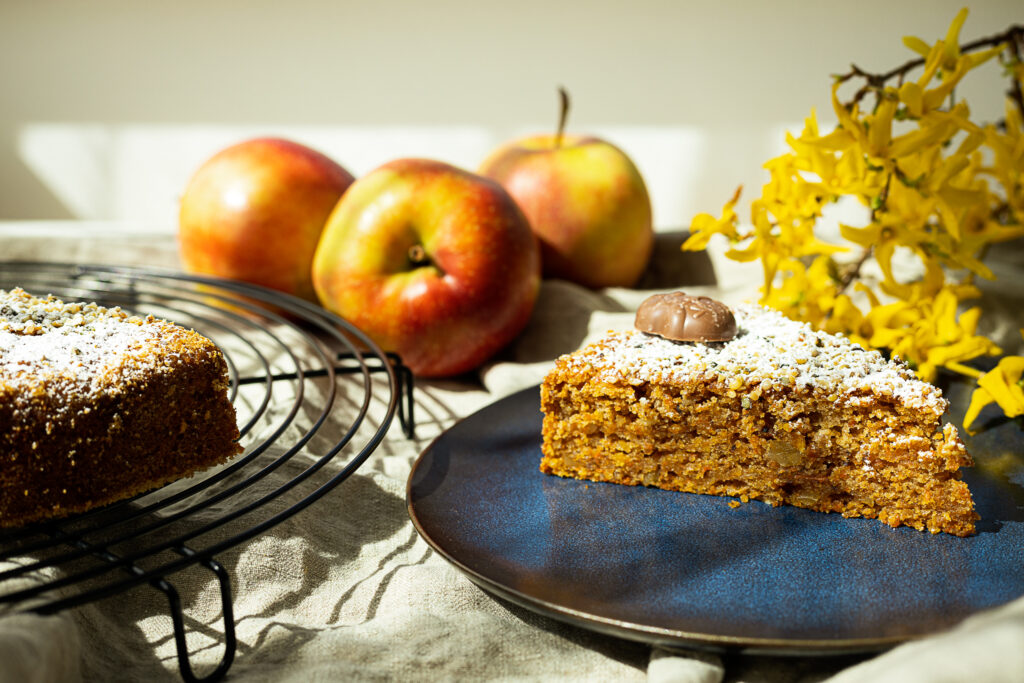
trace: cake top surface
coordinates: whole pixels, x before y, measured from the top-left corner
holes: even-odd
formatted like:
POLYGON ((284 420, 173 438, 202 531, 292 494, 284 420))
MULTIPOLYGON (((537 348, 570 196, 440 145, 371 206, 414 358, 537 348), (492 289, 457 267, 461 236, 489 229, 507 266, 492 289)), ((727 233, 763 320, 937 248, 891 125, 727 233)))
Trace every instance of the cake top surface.
POLYGON ((743 305, 735 308, 738 334, 728 342, 677 342, 635 330, 609 333, 606 337, 574 354, 564 356, 562 361, 578 367, 590 365, 600 378, 610 381, 680 383, 697 379, 723 382, 729 390, 758 384, 763 389, 787 386, 805 386, 849 400, 854 397, 888 395, 906 405, 942 414, 948 404, 937 388, 918 379, 904 363, 886 360, 878 351, 864 349, 842 336, 814 330, 808 324, 791 320, 776 311, 755 305, 743 305))
POLYGON ((111 391, 135 375, 157 371, 174 363, 176 356, 192 345, 187 335, 200 336, 163 320, 130 316, 119 308, 105 308, 94 304, 66 303, 52 297, 40 298, 32 296, 19 288, 8 291, 0 290, 0 389, 38 388, 46 383, 85 395, 111 391), (166 351, 154 353, 158 343, 166 351))

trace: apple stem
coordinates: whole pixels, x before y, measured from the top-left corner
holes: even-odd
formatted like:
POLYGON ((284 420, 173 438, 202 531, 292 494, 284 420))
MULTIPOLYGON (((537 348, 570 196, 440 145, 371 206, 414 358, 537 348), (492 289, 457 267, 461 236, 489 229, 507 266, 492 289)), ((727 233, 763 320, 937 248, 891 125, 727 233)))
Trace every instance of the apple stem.
POLYGON ((428 264, 430 260, 423 246, 419 244, 415 244, 410 247, 408 251, 408 258, 412 264, 418 266, 428 264))
POLYGON ((559 120, 554 143, 555 150, 561 147, 569 110, 570 106, 570 100, 569 95, 564 87, 559 86, 558 90, 560 99, 560 109, 559 120))

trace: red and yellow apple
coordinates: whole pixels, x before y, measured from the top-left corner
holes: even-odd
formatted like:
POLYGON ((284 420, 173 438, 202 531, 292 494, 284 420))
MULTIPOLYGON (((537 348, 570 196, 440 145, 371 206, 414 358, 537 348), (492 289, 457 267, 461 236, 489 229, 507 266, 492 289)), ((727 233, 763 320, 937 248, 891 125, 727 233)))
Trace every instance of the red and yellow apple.
POLYGON ((312 262, 313 283, 323 306, 357 326, 386 350, 397 352, 415 374, 425 377, 451 376, 473 370, 505 346, 523 329, 531 313, 540 287, 540 250, 524 216, 512 199, 497 183, 441 162, 421 159, 401 159, 385 164, 355 182, 331 213, 312 262))
POLYGON ((260 138, 245 141, 222 150, 202 164, 190 180, 181 199, 179 219, 179 237, 182 262, 186 270, 193 273, 243 280, 316 301, 310 273, 313 256, 327 218, 354 178, 336 162, 309 147, 284 139, 260 138))
POLYGON ((568 280, 592 288, 634 285, 646 268, 653 246, 652 208, 644 180, 632 160, 617 147, 596 137, 562 134, 569 101, 563 91, 562 115, 557 134, 531 136, 506 143, 491 153, 480 166, 479 173, 495 180, 505 187, 523 210, 540 242, 544 276, 568 280))

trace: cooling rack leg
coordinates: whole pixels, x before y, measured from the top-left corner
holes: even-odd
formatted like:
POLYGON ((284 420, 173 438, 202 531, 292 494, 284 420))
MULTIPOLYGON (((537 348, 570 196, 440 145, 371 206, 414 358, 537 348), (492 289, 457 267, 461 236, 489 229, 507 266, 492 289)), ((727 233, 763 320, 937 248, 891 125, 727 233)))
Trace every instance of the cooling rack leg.
MULTIPOLYGON (((394 352, 387 352, 386 357, 395 372, 397 383, 396 390, 398 394, 397 415, 404 436, 409 439, 415 439, 414 390, 414 375, 408 366, 404 364, 400 355, 394 352)), ((379 368, 371 367, 370 372, 376 372, 379 368)), ((339 358, 350 356, 346 354, 339 354, 339 358)))
POLYGON ((399 387, 398 416, 401 427, 406 438, 415 439, 414 394, 414 384, 413 373, 399 359, 395 367, 399 387))
MULTIPOLYGON (((154 580, 153 585, 167 595, 172 620, 180 674, 185 683, 209 683, 222 679, 232 664, 236 653, 237 645, 229 578, 226 570, 217 562, 211 559, 201 563, 214 573, 219 582, 222 602, 222 610, 224 625, 224 653, 221 660, 215 669, 203 678, 197 678, 191 666, 187 645, 183 613, 180 596, 174 586, 164 579, 154 580)), ((185 554, 195 554, 190 549, 178 548, 185 554)))

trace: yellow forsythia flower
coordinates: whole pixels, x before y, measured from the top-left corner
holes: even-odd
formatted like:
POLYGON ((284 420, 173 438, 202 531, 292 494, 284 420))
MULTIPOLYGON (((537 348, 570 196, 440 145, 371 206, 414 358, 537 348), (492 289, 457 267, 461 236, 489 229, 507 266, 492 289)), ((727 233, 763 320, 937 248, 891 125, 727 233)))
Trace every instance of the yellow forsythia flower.
POLYGON ((709 214, 703 213, 696 216, 692 221, 690 228, 690 235, 683 245, 683 250, 700 250, 705 248, 714 234, 721 234, 731 238, 736 238, 736 227, 738 220, 735 209, 742 191, 742 185, 735 192, 733 197, 723 206, 722 218, 716 219, 709 214))
POLYGON ((1001 359, 995 368, 978 378, 978 386, 974 391, 964 419, 964 425, 968 432, 973 433, 970 428, 983 408, 993 402, 997 403, 1008 418, 1024 415, 1024 356, 1008 356, 1001 359))
POLYGON ((952 289, 944 288, 932 299, 926 299, 918 302, 898 301, 890 304, 874 306, 865 317, 871 332, 868 341, 875 348, 890 348, 893 354, 907 361, 920 377, 933 383, 941 366, 971 376, 979 374, 963 364, 980 356, 997 354, 1001 350, 990 340, 976 333, 977 323, 981 312, 979 308, 972 308, 958 315, 957 298, 952 289))

